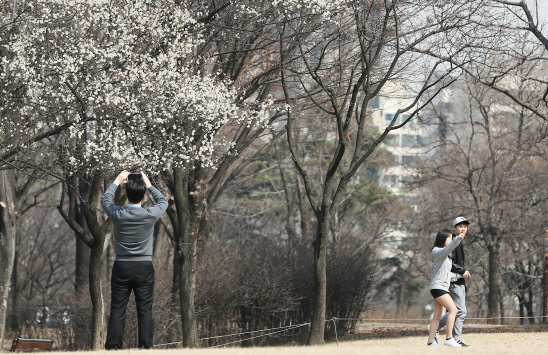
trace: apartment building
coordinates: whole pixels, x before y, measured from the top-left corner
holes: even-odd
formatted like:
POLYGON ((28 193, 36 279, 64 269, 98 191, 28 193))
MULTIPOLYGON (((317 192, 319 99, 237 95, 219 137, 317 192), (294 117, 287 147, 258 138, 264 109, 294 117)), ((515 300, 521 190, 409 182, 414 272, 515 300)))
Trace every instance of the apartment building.
MULTIPOLYGON (((394 165, 379 173, 378 181, 381 186, 386 188, 395 193, 400 194, 407 183, 411 181, 416 173, 415 167, 421 156, 425 151, 424 147, 428 140, 429 135, 427 131, 419 122, 417 118, 414 118, 404 126, 391 132, 389 136, 383 142, 382 147, 392 154, 394 161, 394 165)), ((401 87, 392 87, 374 98, 371 103, 372 115, 372 123, 381 133, 391 123, 399 109, 410 104, 411 100, 405 97, 404 89, 401 87)), ((404 113, 399 115, 396 124, 400 124, 410 117, 410 113, 404 113)))

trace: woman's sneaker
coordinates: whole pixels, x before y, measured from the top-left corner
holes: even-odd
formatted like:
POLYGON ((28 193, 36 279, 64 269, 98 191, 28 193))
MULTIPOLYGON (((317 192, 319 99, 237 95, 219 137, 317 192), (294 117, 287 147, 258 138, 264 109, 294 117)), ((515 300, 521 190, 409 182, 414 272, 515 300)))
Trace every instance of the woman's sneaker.
POLYGON ((462 347, 462 345, 456 342, 454 338, 449 338, 444 341, 444 345, 454 347, 462 347))
MULTIPOLYGON (((439 331, 436 331, 434 338, 434 339, 437 343, 439 336, 439 331)), ((430 330, 430 324, 428 324, 428 333, 430 330)))
POLYGON ((427 347, 439 348, 439 346, 436 340, 432 341, 434 342, 428 344, 427 342, 427 347))

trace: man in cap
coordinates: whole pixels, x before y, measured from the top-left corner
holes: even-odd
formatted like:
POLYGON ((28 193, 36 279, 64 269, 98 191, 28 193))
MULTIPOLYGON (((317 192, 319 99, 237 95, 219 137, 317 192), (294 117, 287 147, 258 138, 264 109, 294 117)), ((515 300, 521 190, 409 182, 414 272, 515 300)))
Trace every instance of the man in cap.
MULTIPOLYGON (((453 338, 463 347, 469 347, 472 346, 464 342, 461 338, 463 323, 467 313, 465 302, 466 288, 465 279, 471 277, 470 273, 465 267, 465 257, 463 243, 460 243, 454 251, 452 257, 452 267, 451 271, 453 274, 449 288, 449 292, 458 310, 455 320, 453 330, 453 338)), ((457 235, 466 234, 470 222, 465 217, 457 217, 453 222, 453 238, 457 235)), ((438 331, 445 326, 448 313, 446 313, 439 321, 438 331)), ((436 339, 438 334, 436 333, 436 339)))

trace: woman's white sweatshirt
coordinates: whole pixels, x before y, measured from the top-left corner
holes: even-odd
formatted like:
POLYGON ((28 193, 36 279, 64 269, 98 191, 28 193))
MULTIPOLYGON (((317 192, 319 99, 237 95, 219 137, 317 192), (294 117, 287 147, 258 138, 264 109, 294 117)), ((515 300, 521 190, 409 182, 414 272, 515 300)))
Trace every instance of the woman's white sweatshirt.
POLYGON ((448 258, 449 254, 459 245, 462 239, 460 236, 456 236, 449 245, 445 246, 444 248, 434 247, 430 254, 430 259, 433 263, 433 271, 431 280, 430 285, 430 289, 440 289, 448 291, 450 283, 451 271, 452 263, 450 258, 448 258))

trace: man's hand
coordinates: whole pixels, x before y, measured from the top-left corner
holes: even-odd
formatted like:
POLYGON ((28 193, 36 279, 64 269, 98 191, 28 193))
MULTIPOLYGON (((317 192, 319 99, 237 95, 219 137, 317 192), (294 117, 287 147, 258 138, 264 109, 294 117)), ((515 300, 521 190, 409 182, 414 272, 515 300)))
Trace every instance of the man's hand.
POLYGON ((467 269, 463 275, 464 278, 471 278, 471 275, 469 271, 467 269))
POLYGON ((142 170, 141 172, 142 178, 146 185, 146 189, 150 188, 152 185, 150 181, 146 175, 142 170))
POLYGON ((125 170, 121 172, 114 181, 115 184, 119 185, 127 182, 127 178, 130 173, 127 171, 125 170))

